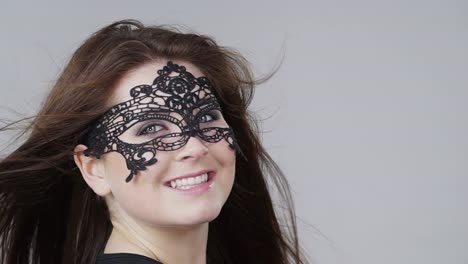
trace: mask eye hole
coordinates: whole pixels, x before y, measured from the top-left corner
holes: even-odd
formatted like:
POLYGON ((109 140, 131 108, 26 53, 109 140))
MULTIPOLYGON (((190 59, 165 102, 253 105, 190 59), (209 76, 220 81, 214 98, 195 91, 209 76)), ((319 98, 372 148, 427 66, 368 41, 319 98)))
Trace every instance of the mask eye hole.
POLYGON ((202 115, 199 119, 200 122, 205 123, 214 121, 219 119, 219 118, 215 112, 216 111, 213 111, 202 115))
POLYGON ((197 119, 199 123, 199 128, 204 129, 202 128, 221 127, 226 127, 228 126, 221 113, 220 110, 216 109, 212 109, 211 111, 204 111, 199 113, 197 119))
POLYGON ((142 135, 147 135, 156 133, 166 128, 162 125, 155 123, 150 123, 150 124, 143 126, 143 128, 137 133, 140 137, 142 135))
POLYGON ((144 120, 141 120, 132 125, 123 133, 117 138, 121 141, 130 144, 141 144, 149 142, 156 139, 156 138, 168 136, 170 134, 182 133, 179 119, 177 119, 168 115, 163 116, 155 117, 144 120))

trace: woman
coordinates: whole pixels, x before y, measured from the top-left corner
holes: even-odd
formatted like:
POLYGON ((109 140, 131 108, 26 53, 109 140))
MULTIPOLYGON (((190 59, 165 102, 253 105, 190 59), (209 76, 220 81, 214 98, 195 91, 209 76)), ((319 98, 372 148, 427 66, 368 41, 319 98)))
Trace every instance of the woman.
POLYGON ((166 27, 147 27, 135 20, 123 20, 105 27, 94 34, 76 51, 53 88, 41 110, 32 122, 27 141, 0 162, 0 261, 5 264, 32 263, 106 263, 305 263, 298 244, 294 210, 287 182, 279 169, 262 147, 247 108, 251 101, 255 82, 246 60, 236 52, 219 46, 210 37, 185 33, 166 27), (279 222, 280 211, 275 213, 266 181, 272 182, 288 205, 283 229, 279 222))

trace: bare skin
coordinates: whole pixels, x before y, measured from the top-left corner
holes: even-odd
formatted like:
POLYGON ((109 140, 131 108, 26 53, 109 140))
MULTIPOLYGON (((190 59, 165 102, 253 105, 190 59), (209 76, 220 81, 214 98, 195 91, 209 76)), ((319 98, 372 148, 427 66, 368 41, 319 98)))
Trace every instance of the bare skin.
MULTIPOLYGON (((191 137, 182 148, 172 151, 159 151, 156 156, 158 161, 140 172, 129 182, 124 181, 129 172, 124 157, 118 152, 108 152, 99 159, 82 155, 75 155, 75 162, 88 186, 98 195, 105 198, 111 217, 113 228, 112 233, 106 245, 104 253, 134 253, 154 259, 166 264, 206 264, 206 257, 209 223, 218 216, 232 189, 235 172, 235 153, 224 140, 214 143, 206 142, 197 137, 191 137), (200 173, 204 171, 214 172, 214 176, 207 192, 195 195, 186 195, 167 185, 167 182, 177 177, 200 173)), ((136 85, 151 83, 155 77, 155 73, 165 65, 166 61, 147 64, 129 73, 117 86, 109 102, 109 107, 121 102, 129 100, 129 90, 136 85)), ((196 76, 201 76, 201 72, 190 63, 179 62, 196 76)), ((217 126, 228 126, 223 117, 213 122, 217 126)), ((128 140, 139 141, 139 135, 128 133, 128 140)), ((80 152, 88 148, 82 144, 75 146, 75 152, 80 152)))

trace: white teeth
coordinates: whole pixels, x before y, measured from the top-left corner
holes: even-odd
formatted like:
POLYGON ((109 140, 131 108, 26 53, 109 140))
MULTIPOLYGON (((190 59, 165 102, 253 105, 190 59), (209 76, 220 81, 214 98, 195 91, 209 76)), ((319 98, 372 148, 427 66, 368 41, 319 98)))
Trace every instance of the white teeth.
POLYGON ((170 184, 172 188, 183 189, 188 189, 194 186, 195 185, 205 182, 208 180, 208 174, 206 173, 203 174, 198 176, 175 180, 170 182, 170 184))

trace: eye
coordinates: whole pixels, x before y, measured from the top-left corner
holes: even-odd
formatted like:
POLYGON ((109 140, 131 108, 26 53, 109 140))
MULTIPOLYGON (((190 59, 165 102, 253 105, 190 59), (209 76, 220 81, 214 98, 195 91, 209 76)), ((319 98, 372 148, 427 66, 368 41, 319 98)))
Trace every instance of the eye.
POLYGON ((146 126, 137 134, 139 135, 143 135, 155 133, 163 129, 164 127, 160 125, 156 124, 150 124, 146 126))
POLYGON ((213 113, 208 113, 203 115, 199 118, 200 122, 204 123, 205 122, 210 122, 218 119, 218 118, 217 114, 212 112, 213 113))

